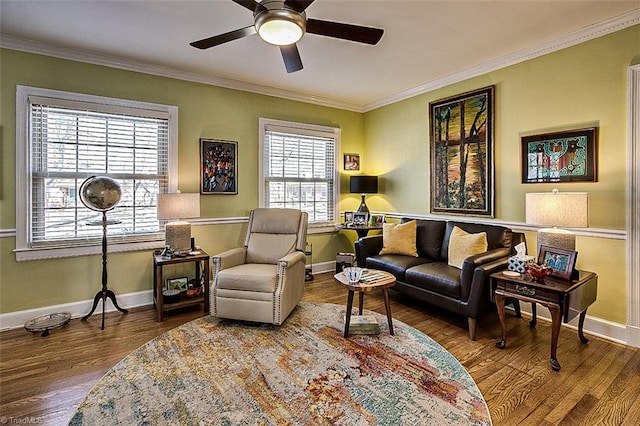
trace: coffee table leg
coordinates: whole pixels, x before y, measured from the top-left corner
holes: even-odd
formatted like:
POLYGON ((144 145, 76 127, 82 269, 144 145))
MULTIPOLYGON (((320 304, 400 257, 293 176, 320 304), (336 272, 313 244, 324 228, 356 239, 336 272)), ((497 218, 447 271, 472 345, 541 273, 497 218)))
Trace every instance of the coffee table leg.
POLYGON ((349 328, 350 324, 351 314, 353 302, 354 293, 352 290, 348 290, 347 308, 346 311, 345 318, 345 322, 344 337, 347 338, 349 333, 349 328))
POLYGON ((382 289, 387 317, 389 329, 391 335, 394 335, 394 331, 393 328, 391 311, 389 298, 388 291, 386 288, 382 289))
POLYGON ((500 294, 495 294, 494 298, 499 318, 500 322, 501 330, 501 339, 496 343, 496 347, 501 348, 499 349, 504 349, 506 345, 506 329, 504 307, 505 297, 500 294))
POLYGON ((363 310, 364 292, 359 292, 359 315, 362 316, 363 314, 363 310))

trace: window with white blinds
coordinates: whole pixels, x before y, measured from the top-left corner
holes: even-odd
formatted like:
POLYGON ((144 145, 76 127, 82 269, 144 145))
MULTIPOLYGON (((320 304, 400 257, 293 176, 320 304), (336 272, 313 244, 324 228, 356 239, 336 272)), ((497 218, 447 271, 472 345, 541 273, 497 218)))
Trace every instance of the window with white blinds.
POLYGON ((26 109, 24 141, 27 149, 17 167, 17 174, 26 179, 22 203, 27 216, 22 228, 17 226, 17 251, 63 249, 98 244, 102 236, 102 227, 90 224, 102 220, 102 213, 88 209, 80 200, 79 189, 85 179, 92 175, 108 176, 116 180, 122 187, 122 198, 117 207, 107 213, 108 219, 119 222, 108 226, 109 245, 157 241, 162 239, 160 224, 157 218, 157 194, 168 192, 171 172, 170 147, 177 108, 165 106, 23 87, 19 87, 19 102, 27 103, 18 107, 26 109))
POLYGON ((339 145, 340 129, 299 123, 260 119, 261 155, 261 167, 260 205, 264 207, 279 208, 296 208, 308 213, 310 226, 328 225, 335 222, 337 205, 336 154, 339 145))

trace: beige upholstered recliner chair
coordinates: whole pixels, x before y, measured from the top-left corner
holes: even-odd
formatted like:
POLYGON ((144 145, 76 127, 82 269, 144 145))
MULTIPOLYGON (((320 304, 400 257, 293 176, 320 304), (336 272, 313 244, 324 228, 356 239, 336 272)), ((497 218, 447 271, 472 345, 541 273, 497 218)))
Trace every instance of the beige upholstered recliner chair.
POLYGON ((276 324, 282 324, 303 296, 305 281, 305 252, 308 218, 308 214, 295 209, 258 208, 250 212, 244 247, 232 249, 212 257, 213 263, 213 278, 211 296, 211 312, 213 316, 224 318, 276 324))

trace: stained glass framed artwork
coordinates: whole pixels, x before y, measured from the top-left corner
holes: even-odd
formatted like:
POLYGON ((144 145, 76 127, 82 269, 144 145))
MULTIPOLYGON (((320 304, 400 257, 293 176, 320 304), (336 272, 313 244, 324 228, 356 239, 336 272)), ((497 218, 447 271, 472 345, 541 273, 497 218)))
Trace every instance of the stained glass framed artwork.
POLYGON ((521 136, 522 162, 522 183, 543 183, 597 181, 596 167, 597 153, 597 127, 526 136, 521 136))

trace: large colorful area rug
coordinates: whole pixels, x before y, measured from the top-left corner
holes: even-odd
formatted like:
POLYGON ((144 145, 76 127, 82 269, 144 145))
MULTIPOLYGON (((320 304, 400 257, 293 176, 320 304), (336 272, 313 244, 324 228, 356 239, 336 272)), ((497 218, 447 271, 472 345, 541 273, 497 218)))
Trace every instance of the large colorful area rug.
POLYGON ((395 336, 389 335, 384 316, 370 312, 383 327, 380 335, 343 337, 344 305, 301 303, 282 326, 258 325, 206 317, 182 325, 149 342, 126 357, 108 372, 95 386, 78 409, 70 423, 74 425, 125 425, 158 424, 185 425, 440 425, 491 424, 488 408, 475 382, 456 359, 428 336, 394 319, 395 336))

